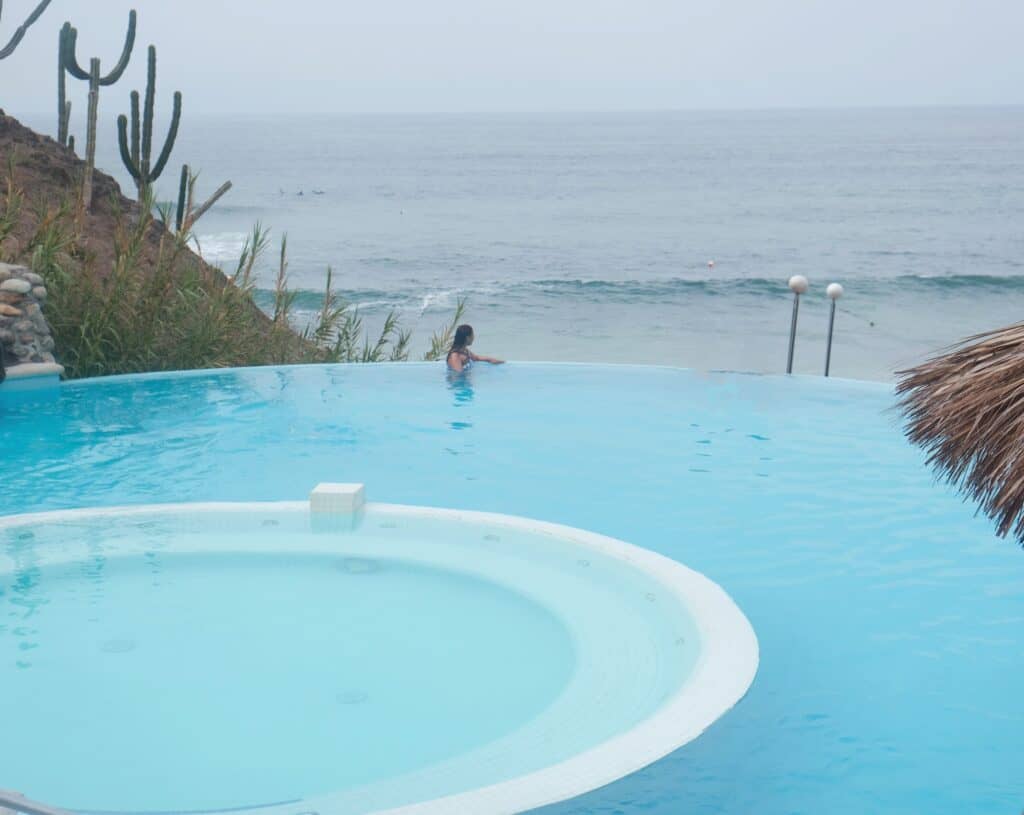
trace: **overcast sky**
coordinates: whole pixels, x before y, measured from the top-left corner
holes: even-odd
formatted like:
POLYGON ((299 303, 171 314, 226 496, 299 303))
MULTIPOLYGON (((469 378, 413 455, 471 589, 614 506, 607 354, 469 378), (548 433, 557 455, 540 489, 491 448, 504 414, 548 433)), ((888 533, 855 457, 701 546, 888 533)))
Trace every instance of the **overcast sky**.
MULTIPOLYGON (((106 69, 117 59, 130 7, 139 10, 139 37, 129 80, 102 92, 101 103, 125 109, 129 89, 144 84, 145 46, 153 42, 159 53, 158 94, 167 107, 173 90, 182 90, 189 112, 365 112, 602 110, 1024 103, 1024 2, 1017 0, 511 0, 138 0, 55 0, 12 57, 0 63, 0 105, 16 116, 55 108, 57 32, 66 18, 79 28, 79 60, 99 55, 106 69)), ((1 45, 37 0, 5 0, 0 29, 1 45)), ((73 82, 77 101, 84 98, 84 83, 73 82)))

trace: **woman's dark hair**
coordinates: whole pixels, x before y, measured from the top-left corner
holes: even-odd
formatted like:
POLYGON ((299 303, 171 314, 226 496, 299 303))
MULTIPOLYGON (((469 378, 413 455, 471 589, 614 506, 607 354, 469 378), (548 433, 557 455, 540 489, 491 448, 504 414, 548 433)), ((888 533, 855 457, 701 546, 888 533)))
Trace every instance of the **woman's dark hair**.
POLYGON ((452 345, 452 350, 462 349, 465 348, 469 340, 474 334, 472 326, 464 324, 457 327, 452 345))

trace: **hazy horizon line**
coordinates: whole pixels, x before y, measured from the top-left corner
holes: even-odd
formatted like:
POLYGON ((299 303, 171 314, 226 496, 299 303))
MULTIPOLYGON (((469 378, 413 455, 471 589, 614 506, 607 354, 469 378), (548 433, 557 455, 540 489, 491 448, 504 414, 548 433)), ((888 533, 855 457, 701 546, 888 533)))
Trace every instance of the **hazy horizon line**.
MULTIPOLYGON (((715 114, 796 113, 919 110, 985 110, 1024 109, 1024 102, 988 103, 894 103, 847 105, 824 105, 804 106, 786 105, 755 107, 724 106, 720 107, 638 108, 601 109, 597 108, 481 109, 415 110, 353 110, 311 111, 293 110, 265 111, 240 110, 234 111, 198 109, 190 111, 190 115, 212 118, 241 117, 264 118, 274 116, 328 117, 333 116, 509 116, 588 115, 601 116, 653 114, 715 114)), ((36 117, 52 115, 52 110, 25 110, 19 115, 36 117)), ((1 105, 0 109, 7 115, 15 115, 1 105)))

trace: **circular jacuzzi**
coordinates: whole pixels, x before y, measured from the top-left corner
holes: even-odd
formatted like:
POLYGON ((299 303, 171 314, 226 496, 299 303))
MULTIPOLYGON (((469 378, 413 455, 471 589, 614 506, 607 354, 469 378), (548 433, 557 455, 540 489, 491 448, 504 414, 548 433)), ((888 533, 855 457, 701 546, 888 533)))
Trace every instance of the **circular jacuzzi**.
POLYGON ((55 806, 94 812, 240 811, 304 814, 517 812, 576 795, 633 772, 696 737, 741 698, 753 680, 758 658, 755 633, 729 597, 710 580, 661 555, 580 530, 503 515, 371 504, 356 514, 315 513, 301 503, 201 504, 58 512, 0 518, 0 722, 0 785, 55 806))

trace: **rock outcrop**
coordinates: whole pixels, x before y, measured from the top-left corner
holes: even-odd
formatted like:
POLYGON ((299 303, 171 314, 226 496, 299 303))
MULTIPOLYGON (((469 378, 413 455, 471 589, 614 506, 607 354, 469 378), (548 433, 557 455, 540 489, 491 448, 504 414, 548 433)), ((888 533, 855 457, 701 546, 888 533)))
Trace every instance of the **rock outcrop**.
POLYGON ((9 369, 17 365, 33 363, 54 363, 54 341, 48 324, 42 310, 47 294, 43 279, 25 267, 0 263, 0 347, 3 353, 3 363, 9 369))

